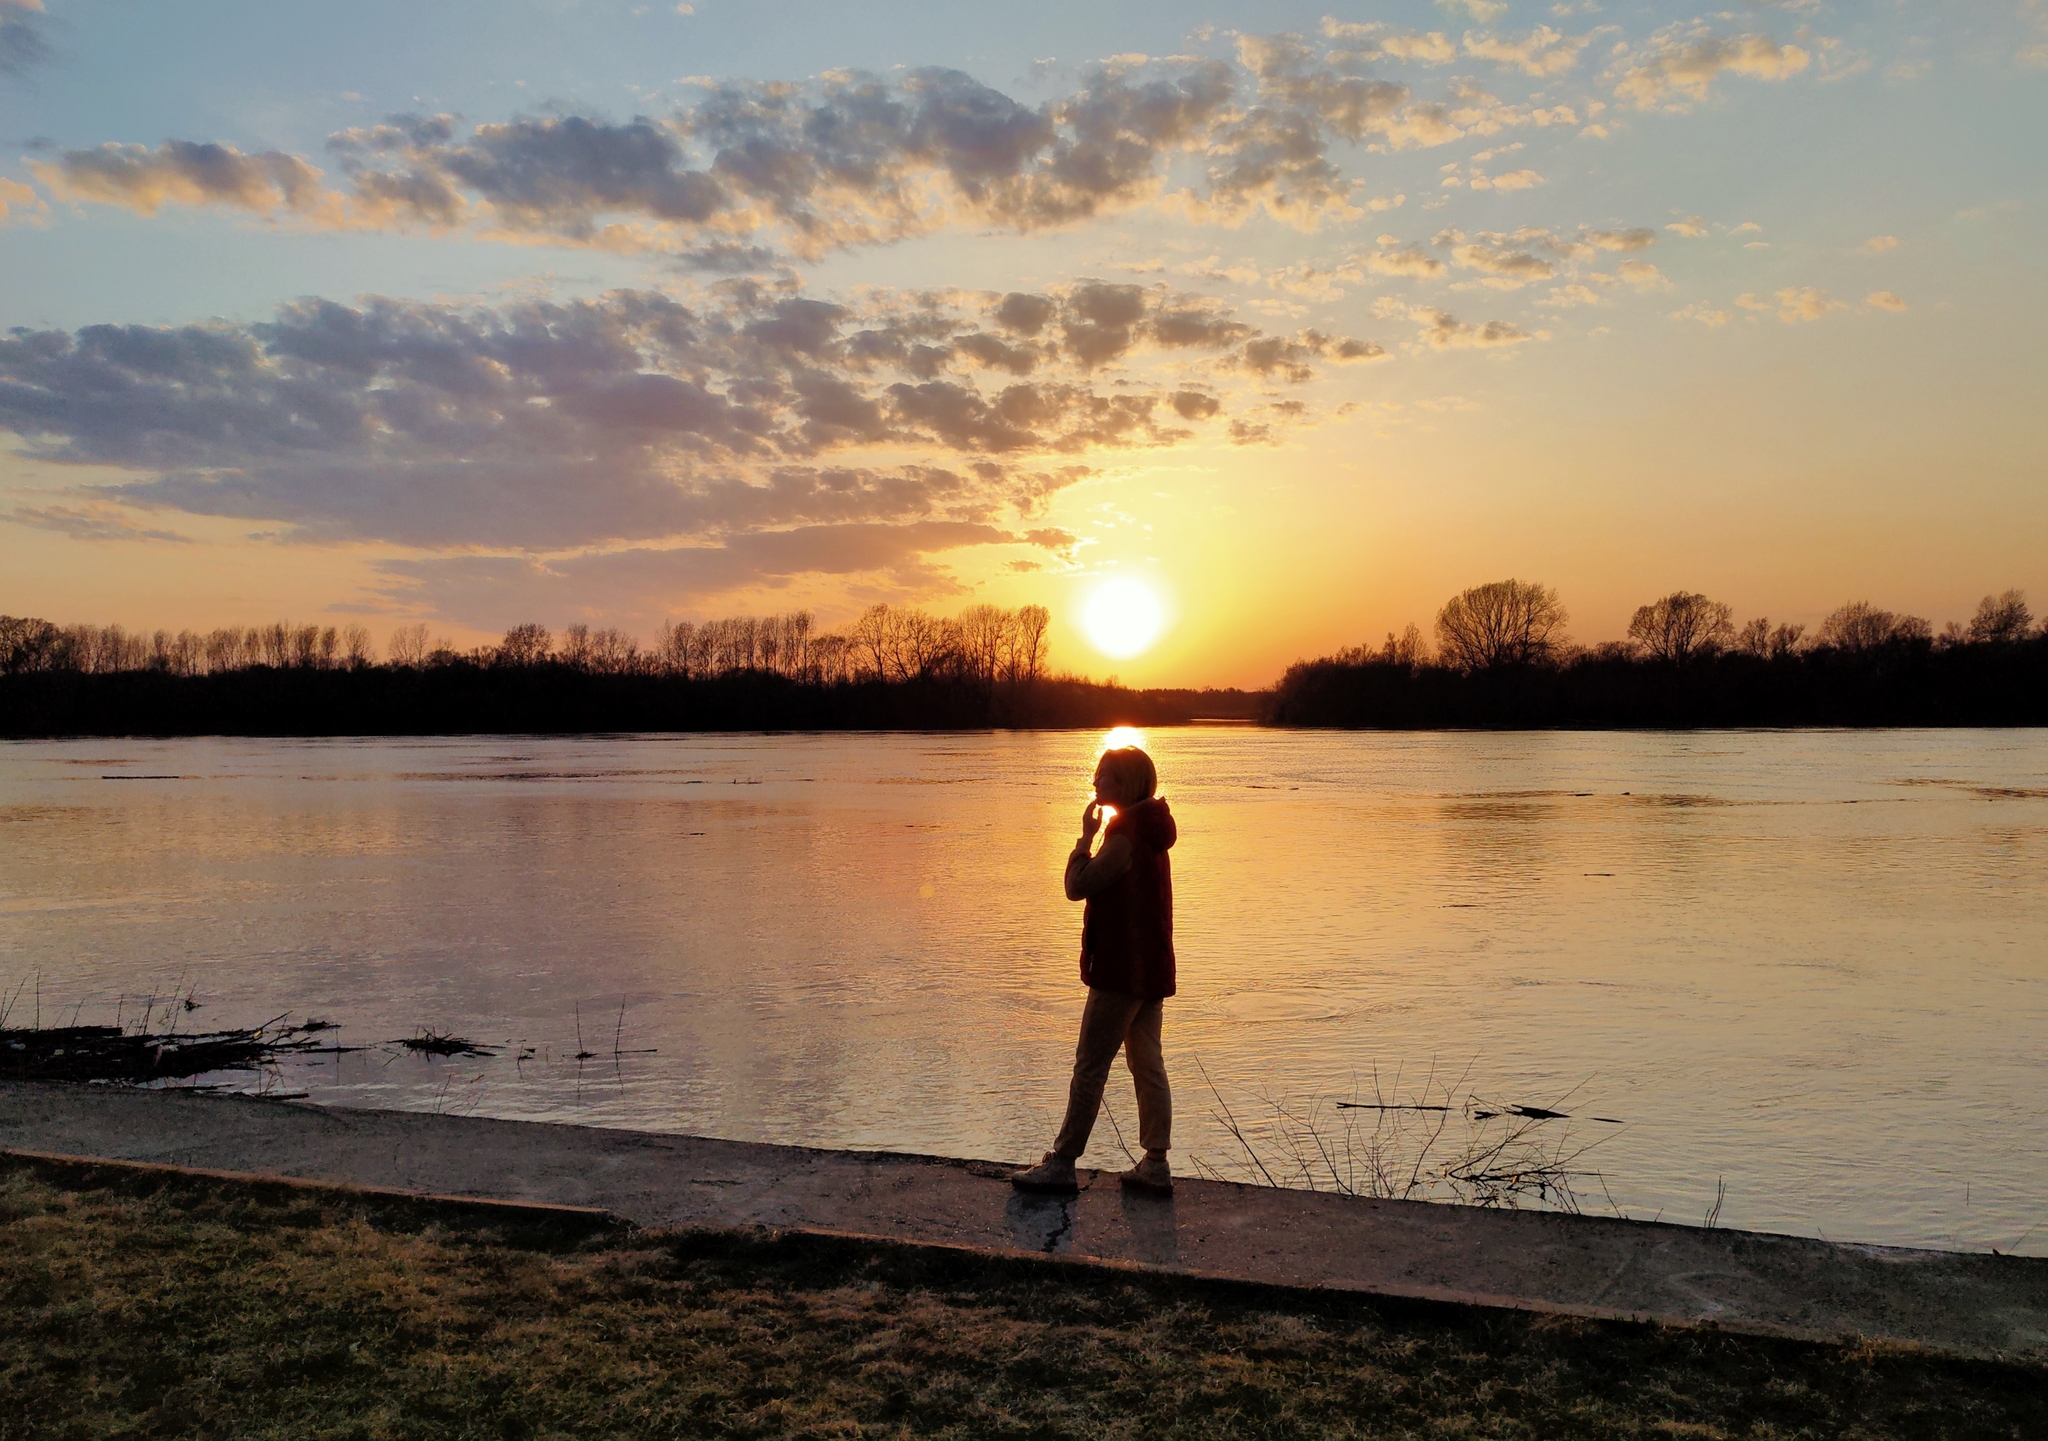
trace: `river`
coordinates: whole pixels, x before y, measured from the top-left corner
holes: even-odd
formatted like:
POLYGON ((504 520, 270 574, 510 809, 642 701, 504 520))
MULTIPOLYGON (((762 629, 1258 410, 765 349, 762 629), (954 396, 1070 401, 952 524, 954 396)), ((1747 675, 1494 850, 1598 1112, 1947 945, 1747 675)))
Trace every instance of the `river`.
MULTIPOLYGON (((1571 1204, 1606 1213, 1728 1225, 1868 1242, 2048 1254, 2048 731, 1342 734, 1199 725, 1146 735, 1182 831, 1174 856, 1181 991, 1166 1011, 1179 1170, 1469 1198, 1442 1174, 1506 1133, 1538 1182, 1518 1204, 1571 1204), (1517 1105, 1565 1113, 1558 1120, 1489 1115, 1517 1105), (1338 1110, 1356 1100, 1450 1110, 1338 1110)), ((816 1145, 1035 1160, 1057 1125, 1080 999, 1075 960, 1079 916, 1059 885, 1101 736, 1059 733, 34 742, 0 745, 0 969, 20 1022, 161 1018, 177 993, 180 1026, 251 1024, 281 1013, 335 1020, 348 1051, 222 1082, 335 1104, 430 1109, 816 1145), (489 1043, 490 1057, 426 1058, 388 1044, 427 1029, 489 1043)), ((1119 1166, 1136 1119, 1121 1064, 1086 1163, 1119 1166)))

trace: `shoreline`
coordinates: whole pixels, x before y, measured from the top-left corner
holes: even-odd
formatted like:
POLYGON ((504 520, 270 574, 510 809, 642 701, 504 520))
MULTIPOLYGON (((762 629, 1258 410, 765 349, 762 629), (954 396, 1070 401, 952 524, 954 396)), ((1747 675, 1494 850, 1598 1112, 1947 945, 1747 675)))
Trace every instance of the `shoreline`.
POLYGON ((1085 1189, 1074 1199, 1023 1197, 1006 1184, 1007 1163, 836 1151, 561 1125, 94 1086, 0 1082, 0 1148, 387 1188, 408 1193, 599 1208, 644 1228, 809 1234, 1322 1292, 1344 1292, 1575 1317, 1721 1329, 1816 1341, 1881 1341, 1970 1358, 2048 1358, 2048 1259, 1913 1250, 1640 1221, 1353 1198, 1183 1178, 1170 1202, 1125 1195, 1106 1174, 1084 1173, 1085 1189))

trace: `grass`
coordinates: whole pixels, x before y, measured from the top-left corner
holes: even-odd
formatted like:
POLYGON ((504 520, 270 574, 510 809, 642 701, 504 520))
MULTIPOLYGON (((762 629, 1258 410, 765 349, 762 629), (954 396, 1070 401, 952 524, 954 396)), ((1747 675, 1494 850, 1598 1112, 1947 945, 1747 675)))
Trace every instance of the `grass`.
POLYGON ((2011 1437, 2048 1435, 2048 1367, 1952 1361, 1901 1349, 1832 1346, 1430 1304, 1317 1295, 820 1238, 649 1233, 531 1247, 335 1193, 287 1194, 195 1179, 56 1178, 22 1166, 0 1172, 0 1437, 890 1437, 2011 1437))

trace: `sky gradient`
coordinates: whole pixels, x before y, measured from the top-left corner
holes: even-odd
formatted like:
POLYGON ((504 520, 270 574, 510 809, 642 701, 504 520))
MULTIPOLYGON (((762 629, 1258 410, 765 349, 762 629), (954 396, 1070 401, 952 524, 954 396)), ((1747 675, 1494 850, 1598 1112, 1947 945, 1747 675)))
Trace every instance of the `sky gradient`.
POLYGON ((926 5, 501 3, 327 7, 0 1, 0 611, 156 628, 321 618, 482 639, 516 622, 615 624, 647 638, 663 620, 810 607, 829 628, 873 603, 1049 605, 1056 666, 1144 683, 1267 684, 1287 662, 1421 623, 1456 589, 1512 574, 1558 587, 1582 642, 1617 638, 1636 605, 1680 586, 1809 625, 1850 598, 1947 620, 2011 585, 2048 600, 2043 134, 2048 132, 2048 3, 1743 4, 1735 7, 1502 2, 1209 7, 1038 5, 1028 13, 926 5), (1093 652, 1077 621, 1107 577, 1140 579, 1168 612, 1160 644, 1128 661, 1093 652))

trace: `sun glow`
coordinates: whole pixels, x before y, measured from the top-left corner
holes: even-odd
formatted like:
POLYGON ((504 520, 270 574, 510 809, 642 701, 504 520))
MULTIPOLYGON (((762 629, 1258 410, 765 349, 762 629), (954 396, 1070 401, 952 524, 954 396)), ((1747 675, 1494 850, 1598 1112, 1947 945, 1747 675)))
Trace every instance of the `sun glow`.
POLYGON ((1134 727, 1121 725, 1113 728, 1106 732, 1098 749, 1098 755, 1111 750, 1135 747, 1141 749, 1145 748, 1147 741, 1145 731, 1134 727))
POLYGON ((1164 614, 1157 597, 1143 583, 1127 578, 1111 578, 1098 587, 1087 601, 1082 616, 1083 628, 1098 651, 1115 658, 1127 658, 1138 655, 1151 646, 1161 630, 1164 614))

